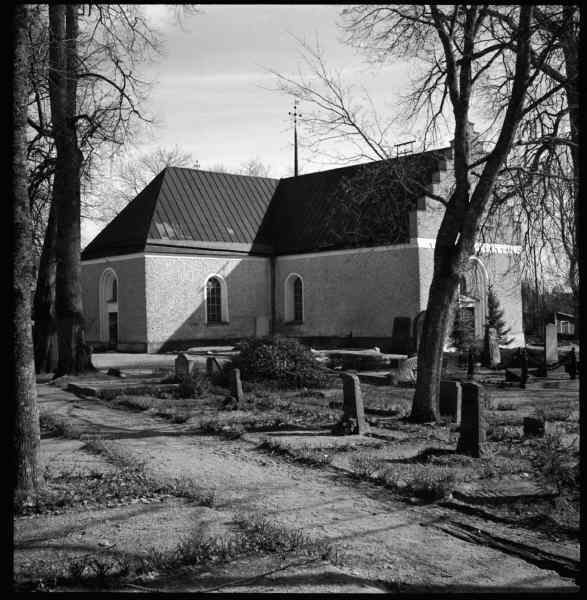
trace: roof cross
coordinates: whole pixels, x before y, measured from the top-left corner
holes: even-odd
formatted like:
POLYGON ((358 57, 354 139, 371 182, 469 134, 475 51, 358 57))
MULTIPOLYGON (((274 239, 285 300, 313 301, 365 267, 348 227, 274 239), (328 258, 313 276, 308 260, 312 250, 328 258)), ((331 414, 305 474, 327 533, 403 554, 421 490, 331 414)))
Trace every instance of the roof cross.
POLYGON ((298 106, 297 105, 298 100, 295 98, 294 103, 293 112, 288 112, 289 116, 293 117, 294 129, 294 176, 297 177, 298 175, 298 157, 297 134, 297 118, 303 116, 299 113, 297 111, 298 106))

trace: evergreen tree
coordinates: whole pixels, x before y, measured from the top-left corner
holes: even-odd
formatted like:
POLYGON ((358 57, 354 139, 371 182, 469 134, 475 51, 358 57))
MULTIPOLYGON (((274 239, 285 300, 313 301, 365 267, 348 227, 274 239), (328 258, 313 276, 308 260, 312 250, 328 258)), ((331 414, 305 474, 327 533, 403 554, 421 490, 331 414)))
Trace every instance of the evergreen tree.
POLYGON ((512 338, 508 338, 508 334, 511 330, 511 328, 506 328, 506 324, 504 318, 503 319, 504 311, 500 307, 499 301, 491 285, 488 287, 488 305, 487 328, 494 328, 496 331, 498 340, 500 345, 508 345, 512 340, 512 338))

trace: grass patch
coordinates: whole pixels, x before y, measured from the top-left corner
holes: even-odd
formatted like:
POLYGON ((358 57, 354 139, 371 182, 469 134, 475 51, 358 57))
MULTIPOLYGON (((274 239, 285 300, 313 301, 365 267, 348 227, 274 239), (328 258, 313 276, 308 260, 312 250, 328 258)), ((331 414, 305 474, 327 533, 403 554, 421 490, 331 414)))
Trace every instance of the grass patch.
POLYGON ((403 495, 408 495, 425 500, 432 501, 444 498, 450 494, 457 480, 454 469, 442 466, 416 463, 408 465, 406 469, 394 466, 385 470, 382 477, 386 487, 393 489, 403 495))
POLYGON ((365 453, 359 453, 356 455, 351 457, 350 462, 350 466, 354 477, 361 479, 371 479, 384 472, 387 464, 385 460, 365 453))
POLYGON ((268 451, 273 454, 277 454, 288 457, 297 462, 313 466, 323 466, 331 464, 336 449, 325 449, 312 447, 305 445, 299 448, 293 448, 281 445, 279 440, 265 439, 257 446, 258 449, 268 451))
POLYGON ((109 589, 146 578, 152 580, 161 575, 177 575, 182 568, 226 563, 246 555, 275 554, 285 557, 292 554, 318 558, 326 560, 335 558, 335 550, 328 542, 315 540, 306 535, 300 529, 292 530, 270 521, 259 514, 237 514, 233 520, 240 530, 231 535, 207 537, 201 527, 182 539, 174 549, 164 552, 152 547, 144 556, 129 556, 119 552, 106 554, 102 552, 59 561, 36 561, 28 566, 27 573, 20 575, 16 587, 16 591, 50 591, 58 587, 83 586, 89 588, 109 589))
POLYGON ((373 480, 383 484, 388 488, 400 494, 420 498, 426 500, 436 500, 446 497, 452 490, 457 479, 454 468, 433 463, 412 462, 396 463, 391 466, 383 459, 367 454, 359 454, 351 458, 350 465, 355 478, 363 480, 373 480))
POLYGON ((489 426, 486 432, 486 440, 492 442, 505 442, 517 440, 521 440, 523 437, 523 432, 519 426, 509 425, 492 425, 494 426, 489 426))

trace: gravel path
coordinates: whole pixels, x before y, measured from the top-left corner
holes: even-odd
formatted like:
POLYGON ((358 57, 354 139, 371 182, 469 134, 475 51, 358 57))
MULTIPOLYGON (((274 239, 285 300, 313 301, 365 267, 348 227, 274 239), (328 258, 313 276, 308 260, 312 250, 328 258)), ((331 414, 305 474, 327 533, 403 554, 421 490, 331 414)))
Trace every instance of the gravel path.
MULTIPOLYGON (((106 437, 122 452, 145 462, 148 469, 157 477, 184 477, 192 479, 198 486, 214 492, 217 508, 222 511, 257 511, 287 527, 300 528, 306 533, 317 538, 330 540, 338 550, 339 566, 345 573, 364 581, 394 583, 407 589, 437 588, 467 591, 494 589, 576 589, 573 581, 501 551, 461 540, 439 529, 439 524, 458 517, 455 513, 435 505, 413 505, 398 501, 386 490, 368 483, 354 483, 334 468, 315 469, 291 463, 257 450, 254 445, 243 440, 230 441, 195 434, 187 424, 172 424, 141 413, 119 410, 93 400, 82 400, 52 385, 38 385, 41 412, 60 415, 88 434, 106 437)), ((484 523, 487 529, 495 532, 497 525, 484 523)))

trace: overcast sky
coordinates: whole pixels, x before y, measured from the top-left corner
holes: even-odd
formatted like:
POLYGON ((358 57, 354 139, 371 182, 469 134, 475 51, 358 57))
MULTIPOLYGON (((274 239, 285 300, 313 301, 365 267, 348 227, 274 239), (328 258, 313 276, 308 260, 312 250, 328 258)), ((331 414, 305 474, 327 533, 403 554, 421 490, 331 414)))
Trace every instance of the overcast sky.
MULTIPOLYGON (((293 175, 293 129, 288 113, 292 108, 293 98, 268 88, 276 88, 276 77, 268 69, 284 74, 296 74, 303 65, 300 46, 295 37, 313 44, 318 40, 330 68, 338 70, 346 83, 366 87, 381 117, 398 116, 397 97, 407 82, 406 65, 397 63, 378 67, 366 64, 364 58, 342 41, 342 33, 337 26, 343 5, 201 5, 199 13, 185 17, 179 27, 169 6, 146 5, 147 15, 162 34, 165 45, 164 55, 144 70, 145 78, 155 82, 146 107, 155 116, 157 124, 141 140, 134 151, 140 153, 161 147, 178 149, 190 153, 202 169, 211 169, 220 163, 229 171, 236 171, 248 160, 257 159, 270 168, 270 176, 281 177, 293 175)), ((340 165, 324 157, 318 162, 310 162, 309 154, 302 149, 299 154, 300 172, 310 172, 340 165)), ((85 219, 83 226, 84 245, 104 226, 85 219)), ((394 136, 394 143, 417 137, 418 131, 411 131, 405 127, 394 136)), ((303 121, 299 130, 300 139, 304 139, 303 121)), ((299 109, 302 114, 310 108, 302 104, 299 109)), ((124 156, 133 156, 131 149, 124 156)))

